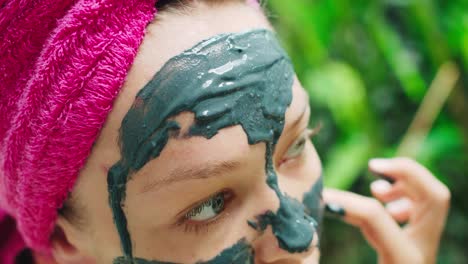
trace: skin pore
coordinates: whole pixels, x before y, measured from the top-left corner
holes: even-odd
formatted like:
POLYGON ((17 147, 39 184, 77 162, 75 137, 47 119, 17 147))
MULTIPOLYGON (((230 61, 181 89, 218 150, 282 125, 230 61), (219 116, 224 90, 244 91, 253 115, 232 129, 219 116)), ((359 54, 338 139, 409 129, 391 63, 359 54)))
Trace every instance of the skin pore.
POLYGON ((307 96, 295 77, 289 60, 279 45, 267 21, 261 12, 245 4, 236 2, 215 6, 196 2, 189 14, 161 14, 159 22, 148 26, 148 31, 123 88, 87 163, 80 176, 72 197, 82 205, 80 212, 86 224, 79 228, 62 217, 59 222, 71 244, 75 245, 80 254, 89 256, 89 263, 247 263, 257 263, 318 261, 318 243, 317 228, 321 212, 321 169, 319 160, 307 136, 306 130, 310 113, 307 96), (235 17, 243 17, 242 21, 231 23, 235 17))

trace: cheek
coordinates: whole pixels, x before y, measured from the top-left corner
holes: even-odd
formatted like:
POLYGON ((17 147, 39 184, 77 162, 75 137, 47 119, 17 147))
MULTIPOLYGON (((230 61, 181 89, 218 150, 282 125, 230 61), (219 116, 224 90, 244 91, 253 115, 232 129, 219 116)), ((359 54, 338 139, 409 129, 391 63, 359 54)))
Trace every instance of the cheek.
POLYGON ((311 142, 312 141, 308 140, 306 145, 304 163, 304 173, 308 174, 306 176, 309 181, 311 177, 313 181, 314 182, 319 179, 323 172, 322 170, 322 166, 320 158, 317 153, 315 148, 311 142))
MULTIPOLYGON (((73 242, 80 252, 81 253, 91 258, 97 261, 88 263, 111 263, 114 257, 121 254, 120 244, 120 240, 114 225, 111 212, 109 206, 105 207, 100 205, 100 201, 101 197, 99 197, 87 204, 87 208, 85 210, 86 216, 86 225, 81 229, 73 231, 74 238, 73 242)), ((107 201, 107 197, 101 200, 107 201)))

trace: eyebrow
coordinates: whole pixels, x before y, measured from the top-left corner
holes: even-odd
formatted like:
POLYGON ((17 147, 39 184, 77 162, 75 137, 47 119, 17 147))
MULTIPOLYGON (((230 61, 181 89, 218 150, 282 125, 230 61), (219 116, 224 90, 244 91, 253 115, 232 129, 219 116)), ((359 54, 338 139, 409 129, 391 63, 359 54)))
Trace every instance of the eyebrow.
MULTIPOLYGON (((233 171, 241 167, 241 163, 238 161, 230 160, 226 161, 213 161, 202 164, 198 166, 183 167, 179 167, 172 170, 167 177, 165 177, 162 179, 151 182, 143 187, 141 193, 152 192, 157 190, 165 186, 178 182, 192 180, 196 180, 212 178, 218 177, 225 174, 233 171)), ((299 126, 299 125, 304 118, 309 108, 308 104, 306 103, 301 113, 284 131, 294 129, 299 126)))
POLYGON ((179 167, 171 171, 168 176, 164 178, 150 183, 144 186, 141 193, 157 190, 164 186, 183 181, 192 180, 206 179, 220 176, 229 172, 231 172, 241 167, 241 163, 238 161, 234 161, 230 160, 228 161, 213 161, 197 166, 183 167, 179 167))

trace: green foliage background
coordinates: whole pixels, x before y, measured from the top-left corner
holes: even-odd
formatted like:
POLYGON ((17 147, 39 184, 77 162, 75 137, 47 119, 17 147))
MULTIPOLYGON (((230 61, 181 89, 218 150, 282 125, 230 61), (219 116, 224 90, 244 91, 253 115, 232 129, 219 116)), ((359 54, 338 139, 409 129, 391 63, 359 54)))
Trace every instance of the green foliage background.
MULTIPOLYGON (((323 161, 326 185, 369 195, 369 183, 375 178, 366 171, 368 159, 372 157, 389 157, 394 155, 397 148, 437 71, 444 62, 453 61, 461 74, 452 93, 423 143, 417 152, 416 159, 431 170, 439 179, 449 186, 452 193, 451 209, 439 254, 438 263, 468 263, 468 197, 468 92, 468 0, 435 0, 356 0, 352 1, 336 0, 268 0, 264 4, 270 17, 293 61, 300 80, 309 93, 312 110, 312 125, 321 122, 324 128, 313 141, 323 161)), ((376 263, 376 256, 357 230, 333 219, 326 219, 322 250, 322 263, 376 263)))

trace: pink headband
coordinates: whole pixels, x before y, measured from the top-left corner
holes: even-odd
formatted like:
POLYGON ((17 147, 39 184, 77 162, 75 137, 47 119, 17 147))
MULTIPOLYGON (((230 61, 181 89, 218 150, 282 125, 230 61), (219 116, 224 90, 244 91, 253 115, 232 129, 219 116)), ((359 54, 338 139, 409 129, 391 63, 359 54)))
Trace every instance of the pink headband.
POLYGON ((63 204, 88 156, 127 74, 145 34, 145 27, 154 17, 156 0, 52 0, 36 1, 16 0, 6 1, 0 0, 0 209, 0 263, 12 263, 16 251, 26 246, 45 252, 49 250, 49 237, 53 230, 58 210, 63 204), (13 229, 16 220, 17 230, 13 229))

